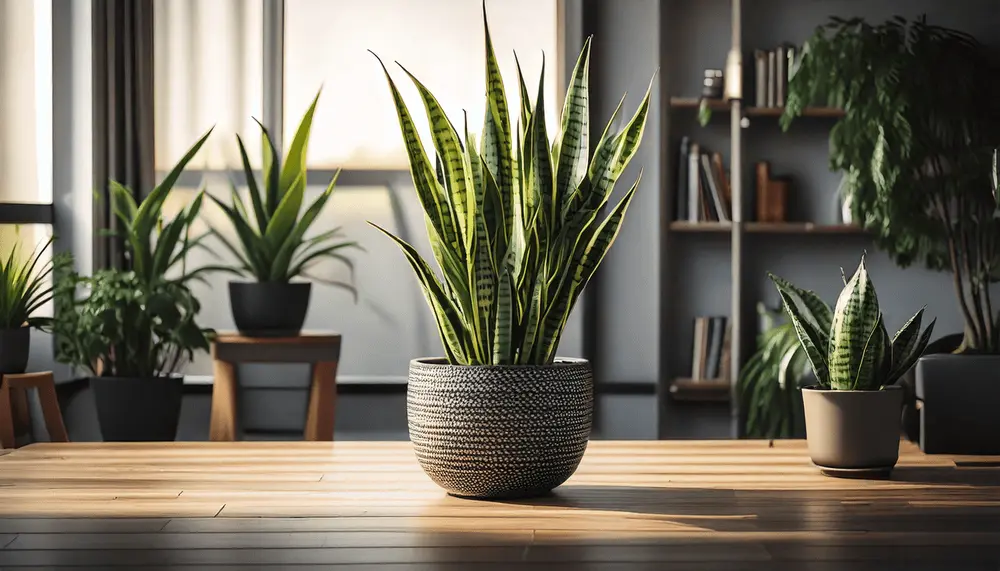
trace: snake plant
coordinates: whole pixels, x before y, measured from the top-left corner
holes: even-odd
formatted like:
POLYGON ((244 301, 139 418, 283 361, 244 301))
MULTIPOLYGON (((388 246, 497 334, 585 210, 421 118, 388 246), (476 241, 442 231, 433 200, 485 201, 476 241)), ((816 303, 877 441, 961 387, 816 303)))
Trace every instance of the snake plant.
POLYGON ((909 319, 891 339, 887 332, 874 287, 871 281, 862 255, 860 265, 850 280, 844 279, 845 286, 838 299, 836 306, 833 310, 813 292, 801 289, 769 272, 770 279, 775 283, 787 313, 820 385, 837 390, 878 390, 893 383, 911 368, 924 351, 934 326, 934 321, 921 333, 922 309, 909 319))
POLYGON ((6 261, 0 258, 0 329, 13 329, 25 326, 46 330, 51 324, 51 318, 32 316, 38 309, 52 299, 53 285, 46 285, 46 279, 61 268, 72 266, 72 256, 67 253, 55 254, 49 262, 41 262, 42 254, 54 242, 51 236, 45 244, 38 248, 24 262, 20 258, 20 243, 14 244, 6 261))
POLYGON ((250 200, 249 210, 237 191, 235 184, 231 185, 231 206, 214 196, 209 196, 223 211, 234 227, 240 246, 236 246, 220 232, 212 230, 220 242, 235 256, 237 263, 233 273, 254 277, 258 282, 287 282, 300 275, 354 292, 353 284, 322 279, 307 272, 312 265, 324 259, 337 259, 353 271, 353 262, 341 253, 345 249, 361 247, 355 242, 341 239, 341 228, 336 227, 309 238, 304 237, 333 193, 340 171, 336 172, 326 189, 302 212, 307 182, 306 158, 313 116, 319 97, 318 93, 301 119, 283 162, 279 156, 267 129, 259 122, 264 150, 262 181, 258 184, 242 139, 236 135, 250 200))
POLYGON ((554 144, 550 144, 549 129, 545 122, 544 63, 533 105, 518 64, 520 103, 518 128, 513 131, 503 83, 484 11, 486 66, 486 114, 478 145, 466 121, 461 135, 433 95, 418 79, 404 69, 420 93, 430 123, 436 162, 431 164, 407 107, 386 68, 382 65, 394 100, 416 192, 424 210, 431 247, 443 278, 406 242, 374 224, 402 249, 434 314, 448 362, 461 365, 548 364, 554 361, 560 337, 574 304, 613 243, 637 187, 639 179, 606 216, 602 216, 616 181, 638 149, 649 108, 649 90, 632 118, 621 131, 612 130, 610 121, 590 156, 589 56, 590 37, 586 41, 570 80, 554 144))

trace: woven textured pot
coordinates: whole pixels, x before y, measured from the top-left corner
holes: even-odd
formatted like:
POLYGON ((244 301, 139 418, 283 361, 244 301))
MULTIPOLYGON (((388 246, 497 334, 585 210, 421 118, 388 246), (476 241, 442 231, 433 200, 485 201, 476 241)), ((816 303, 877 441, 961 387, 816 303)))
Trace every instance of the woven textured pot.
POLYGON ((566 481, 575 471, 586 449, 591 430, 593 411, 593 377, 589 361, 559 358, 552 366, 454 366, 441 359, 416 359, 410 363, 407 403, 409 433, 420 465, 430 478, 452 495, 481 498, 521 498, 544 494, 566 481))

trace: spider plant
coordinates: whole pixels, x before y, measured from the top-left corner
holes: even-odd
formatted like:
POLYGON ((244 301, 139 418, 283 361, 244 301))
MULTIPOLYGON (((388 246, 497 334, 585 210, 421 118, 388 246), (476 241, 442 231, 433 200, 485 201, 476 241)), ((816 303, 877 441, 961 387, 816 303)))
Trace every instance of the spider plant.
POLYGON ((382 64, 395 104, 416 192, 426 215, 427 230, 440 277, 410 244, 372 223, 400 246, 433 312, 448 361, 459 365, 552 364, 564 326, 574 305, 614 241, 639 182, 604 216, 614 185, 639 147, 649 107, 649 91, 621 132, 610 128, 621 107, 620 103, 593 150, 590 146, 589 67, 590 37, 586 41, 570 80, 554 143, 550 143, 549 128, 545 123, 544 64, 533 103, 518 65, 520 96, 519 122, 515 131, 488 26, 485 22, 486 80, 485 120, 478 143, 465 120, 460 134, 430 90, 403 68, 420 93, 431 129, 435 163, 430 162, 410 113, 386 67, 382 64))
POLYGON ((769 272, 769 276, 776 286, 790 320, 821 387, 836 390, 879 390, 892 384, 911 368, 924 351, 934 326, 934 321, 921 333, 922 308, 890 339, 886 329, 875 290, 868 273, 863 254, 859 267, 848 282, 842 271, 845 285, 833 310, 812 291, 803 290, 769 272))
POLYGON ((353 284, 319 278, 308 273, 309 268, 324 259, 335 259, 345 264, 353 272, 353 262, 341 253, 348 248, 361 249, 357 242, 340 239, 341 229, 337 227, 309 238, 305 236, 333 193, 340 171, 336 172, 326 189, 303 211, 307 179, 306 159, 313 116, 320 94, 318 92, 300 122, 284 159, 280 157, 266 128, 258 122, 264 147, 262 180, 258 182, 249 161, 245 145, 238 134, 237 139, 250 201, 249 209, 232 182, 230 206, 210 194, 211 199, 221 208, 234 227, 239 244, 238 248, 219 231, 213 232, 238 261, 231 273, 252 277, 257 281, 286 283, 300 275, 354 292, 353 284))
POLYGON ((49 262, 41 262, 42 254, 53 242, 53 238, 49 238, 41 247, 36 249, 25 261, 21 259, 20 243, 15 244, 5 261, 0 257, 0 329, 15 329, 25 326, 46 330, 51 324, 51 318, 34 316, 37 310, 52 299, 54 286, 46 284, 46 280, 55 271, 72 263, 71 255, 67 253, 56 254, 49 262))

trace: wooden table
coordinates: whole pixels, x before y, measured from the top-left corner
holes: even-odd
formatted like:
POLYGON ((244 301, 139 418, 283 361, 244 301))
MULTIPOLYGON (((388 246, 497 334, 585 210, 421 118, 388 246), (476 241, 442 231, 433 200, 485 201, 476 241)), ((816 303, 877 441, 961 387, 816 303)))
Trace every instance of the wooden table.
POLYGON ((310 394, 303 440, 316 441, 332 441, 334 433, 336 398, 337 393, 336 376, 341 346, 341 336, 337 334, 322 334, 304 333, 294 337, 247 337, 234 334, 219 334, 211 343, 214 373, 210 427, 210 440, 225 442, 238 440, 238 386, 237 365, 247 363, 307 363, 311 365, 310 394))
POLYGON ((957 460, 925 456, 907 443, 892 481, 844 480, 822 476, 809 464, 802 441, 726 441, 618 442, 594 441, 576 476, 550 497, 527 501, 482 502, 448 497, 422 474, 407 442, 271 442, 130 444, 77 443, 28 445, 0 458, 0 569, 33 565, 45 568, 73 565, 102 569, 116 565, 132 568, 405 570, 726 570, 996 570, 1000 564, 1000 459, 957 460))

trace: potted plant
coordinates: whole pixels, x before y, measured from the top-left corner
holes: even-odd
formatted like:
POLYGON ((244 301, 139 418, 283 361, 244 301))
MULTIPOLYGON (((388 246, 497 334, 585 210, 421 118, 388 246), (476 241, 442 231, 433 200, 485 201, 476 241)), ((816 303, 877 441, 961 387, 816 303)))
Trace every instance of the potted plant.
POLYGON ((54 271, 73 263, 69 253, 56 254, 49 262, 41 262, 42 255, 54 240, 50 238, 26 259, 21 258, 20 244, 15 244, 5 261, 0 257, 0 375, 25 373, 29 357, 31 328, 49 329, 52 319, 34 315, 39 308, 51 300, 54 287, 45 283, 54 271))
POLYGON ((413 183, 427 218, 428 237, 442 275, 438 275, 413 247, 381 228, 402 250, 435 317, 445 356, 412 360, 409 372, 407 409, 410 437, 424 472, 452 495, 487 498, 532 496, 552 490, 573 474, 586 448, 592 424, 593 386, 591 366, 586 360, 557 357, 560 336, 574 304, 613 243, 639 181, 604 215, 613 187, 639 146, 649 107, 649 92, 621 132, 606 128, 589 159, 589 38, 585 43, 568 87, 562 117, 551 146, 546 123, 543 79, 533 103, 519 71, 521 102, 517 130, 512 129, 511 112, 486 24, 486 115, 479 143, 466 126, 460 135, 431 92, 410 75, 423 101, 431 125, 436 164, 430 163, 407 107, 384 65, 408 154, 413 183))
POLYGON ((922 309, 906 322, 891 339, 887 332, 876 293, 862 257, 860 265, 850 280, 844 279, 845 285, 833 310, 813 292, 801 289, 770 273, 818 383, 802 389, 808 447, 813 463, 829 472, 889 472, 898 459, 903 388, 893 383, 914 365, 928 343, 934 322, 921 332, 922 309))
POLYGON ((291 281, 300 276, 355 292, 352 283, 323 279, 307 272, 313 265, 325 259, 339 260, 353 270, 353 263, 341 253, 344 249, 361 247, 355 242, 342 240, 340 228, 335 228, 307 238, 307 232, 333 193, 339 170, 325 189, 303 212, 303 205, 307 182, 306 157, 314 111, 319 97, 319 92, 301 120, 284 160, 280 158, 266 128, 260 125, 265 143, 262 180, 257 182, 242 140, 237 136, 250 202, 249 208, 233 186, 230 206, 210 195, 232 223, 240 248, 220 232, 212 231, 236 259, 235 273, 252 278, 256 281, 230 281, 229 286, 231 307, 236 327, 242 335, 264 337, 299 335, 306 318, 312 285, 309 281, 291 281))
POLYGON ((844 193, 851 206, 851 218, 874 234, 876 242, 902 268, 921 262, 930 269, 950 272, 965 325, 963 342, 950 347, 954 354, 930 355, 920 361, 915 370, 915 397, 923 401, 920 411, 920 447, 927 453, 1000 453, 1000 419, 996 405, 1000 400, 1000 322, 992 304, 990 285, 1000 279, 1000 219, 989 191, 989 162, 999 132, 997 63, 981 43, 966 33, 929 24, 922 18, 910 22, 899 17, 874 26, 859 19, 833 19, 806 41, 790 71, 787 105, 781 120, 784 129, 809 105, 829 105, 845 110, 830 134, 830 169, 845 173, 844 193))
POLYGON ((184 261, 187 253, 201 244, 206 235, 190 237, 189 227, 199 212, 204 197, 201 193, 171 221, 162 221, 162 207, 183 168, 207 139, 207 133, 144 200, 137 204, 130 191, 112 180, 110 185, 113 208, 122 228, 118 235, 124 243, 128 267, 101 270, 86 278, 70 270, 58 276, 55 291, 56 360, 88 370, 104 441, 171 441, 175 439, 183 392, 183 377, 178 373, 196 350, 208 350, 207 332, 195 323, 200 306, 187 284, 204 272, 222 268, 206 267, 188 272, 184 261))

